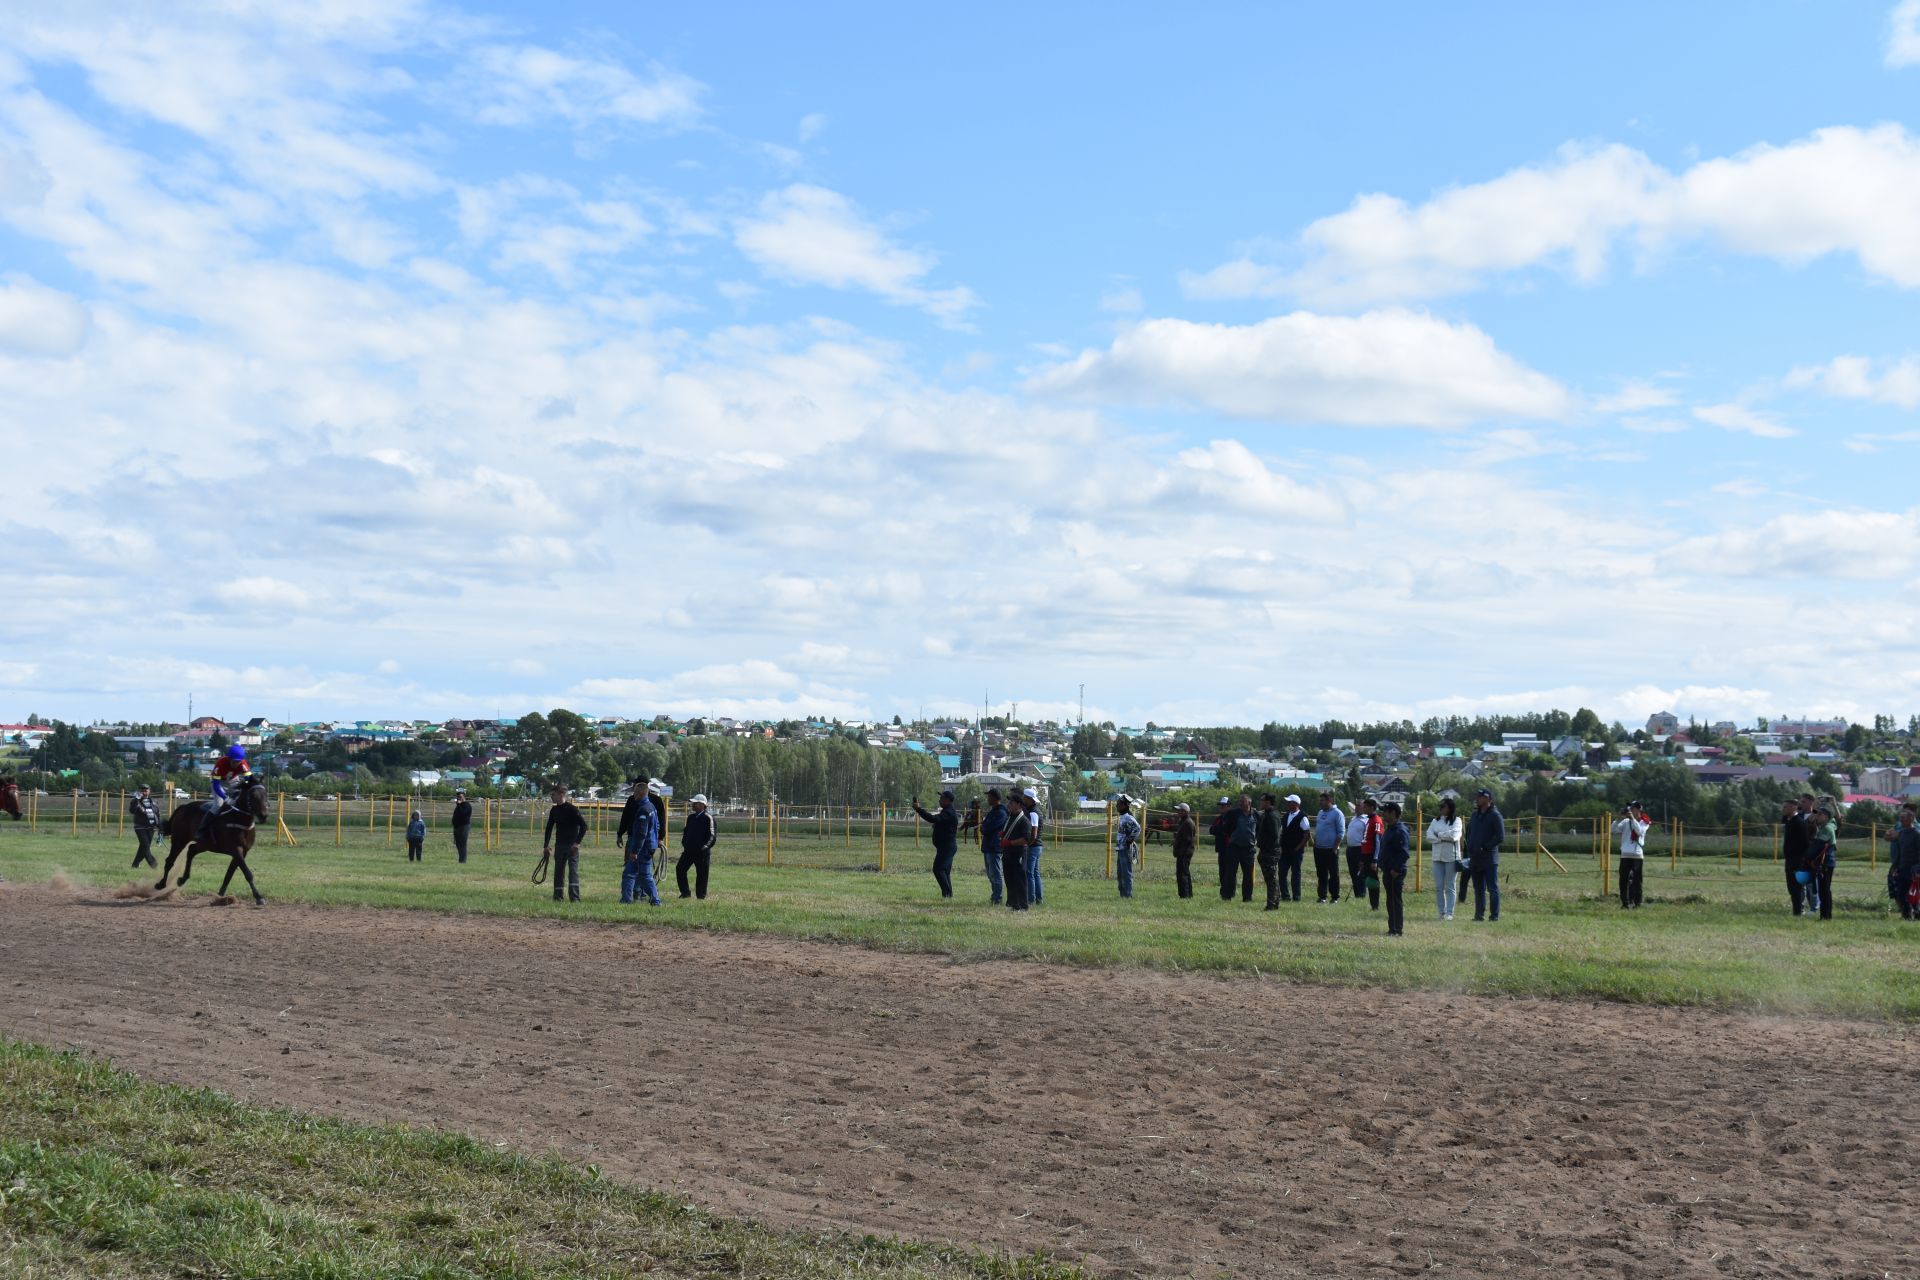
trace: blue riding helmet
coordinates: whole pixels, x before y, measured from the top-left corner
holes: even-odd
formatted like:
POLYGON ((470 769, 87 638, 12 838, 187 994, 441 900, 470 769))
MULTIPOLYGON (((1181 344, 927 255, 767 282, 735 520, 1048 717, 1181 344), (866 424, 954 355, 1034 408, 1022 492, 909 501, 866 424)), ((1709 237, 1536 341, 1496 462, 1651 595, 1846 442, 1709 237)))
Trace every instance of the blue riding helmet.
POLYGON ((243 745, 236 743, 228 747, 226 754, 227 758, 237 760, 246 760, 246 752, 243 745))

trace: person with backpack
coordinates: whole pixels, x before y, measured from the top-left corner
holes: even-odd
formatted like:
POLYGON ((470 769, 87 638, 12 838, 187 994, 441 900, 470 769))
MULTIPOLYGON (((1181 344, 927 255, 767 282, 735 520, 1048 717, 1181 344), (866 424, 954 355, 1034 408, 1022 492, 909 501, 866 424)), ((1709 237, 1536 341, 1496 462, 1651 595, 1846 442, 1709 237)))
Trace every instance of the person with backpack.
POLYGON ((709 809, 707 796, 697 793, 689 802, 689 810, 682 824, 682 852, 674 867, 681 899, 689 898, 689 871, 694 872, 693 896, 703 901, 707 895, 712 851, 717 840, 717 824, 709 809))

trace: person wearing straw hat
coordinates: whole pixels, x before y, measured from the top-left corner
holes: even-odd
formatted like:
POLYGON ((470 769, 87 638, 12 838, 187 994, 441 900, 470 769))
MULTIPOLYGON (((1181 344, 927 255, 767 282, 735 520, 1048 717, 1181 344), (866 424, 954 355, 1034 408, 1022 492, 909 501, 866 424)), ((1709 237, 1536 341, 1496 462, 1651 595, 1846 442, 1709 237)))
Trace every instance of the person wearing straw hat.
POLYGON ((1114 860, 1120 898, 1133 897, 1133 874, 1135 860, 1138 854, 1142 832, 1139 821, 1131 814, 1132 798, 1124 792, 1114 799, 1118 815, 1113 828, 1114 860))
POLYGON ((695 874, 691 896, 704 901, 708 889, 711 854, 717 839, 717 826, 704 794, 695 794, 688 803, 689 810, 682 823, 682 852, 674 867, 681 899, 689 898, 689 870, 695 874))
POLYGON ((473 808, 467 797, 465 788, 455 790, 455 802, 451 817, 451 832, 459 863, 467 862, 469 832, 472 820, 473 808))

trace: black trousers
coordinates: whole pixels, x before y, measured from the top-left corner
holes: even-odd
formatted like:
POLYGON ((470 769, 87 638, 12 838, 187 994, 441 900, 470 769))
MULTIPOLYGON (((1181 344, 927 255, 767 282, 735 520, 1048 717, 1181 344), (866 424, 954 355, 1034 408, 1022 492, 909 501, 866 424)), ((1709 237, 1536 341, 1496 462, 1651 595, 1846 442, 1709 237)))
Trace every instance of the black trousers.
POLYGON ((1255 852, 1250 849, 1242 853, 1230 849, 1219 854, 1220 866, 1220 886, 1222 901, 1230 901, 1233 897, 1237 880, 1240 884, 1243 901, 1252 901, 1255 852))
POLYGON ((684 898, 690 896, 689 881, 689 870, 694 872, 694 885, 690 895, 703 900, 707 895, 711 855, 711 849, 692 850, 685 849, 675 865, 675 871, 680 896, 684 898))
POLYGON ((1816 873, 1820 899, 1820 919, 1832 919, 1833 910, 1832 884, 1835 868, 1823 863, 1816 873))
POLYGON ((1177 893, 1180 898, 1192 898, 1194 893, 1191 869, 1192 855, 1189 854, 1175 856, 1177 893))
POLYGON ((576 902, 580 900, 579 859, 579 845, 567 845, 555 850, 552 856, 551 871, 554 901, 565 899, 576 902))
POLYGON ((1785 880, 1791 902, 1793 915, 1803 914, 1805 890, 1796 877, 1796 872, 1801 868, 1796 862, 1788 861, 1785 870, 1785 880))
POLYGON ((1642 906, 1644 857, 1630 857, 1622 856, 1618 863, 1619 895, 1622 908, 1642 906))
POLYGON ((932 871, 944 899, 953 897, 952 870, 957 850, 949 849, 943 851, 936 850, 933 862, 932 871))
POLYGON ((1277 907, 1281 894, 1281 874, 1280 855, 1277 850, 1261 850, 1257 856, 1257 862, 1266 891, 1266 906, 1277 907))
POLYGON ((1025 852, 1021 849, 1003 849, 1001 856, 1006 905, 1012 910, 1029 910, 1027 893, 1028 887, 1025 852))
POLYGON ((1403 893, 1405 876, 1403 872, 1381 872, 1380 879, 1385 892, 1389 936, 1401 936, 1404 930, 1404 912, 1403 893))
POLYGON ((408 860, 423 860, 423 841, 408 838, 408 860))
POLYGON ((1318 900, 1323 901, 1339 901, 1341 884, 1337 848, 1324 848, 1316 846, 1314 852, 1318 900))
POLYGON ((1346 860, 1352 895, 1357 898, 1361 896, 1364 890, 1365 869, 1366 861, 1360 849, 1349 846, 1346 853, 1346 860))
POLYGON ((144 829, 136 828, 135 832, 138 842, 137 850, 131 866, 137 869, 143 862, 150 867, 157 867, 157 863, 150 849, 151 842, 154 832, 152 828, 144 829))
POLYGON ((1304 846, 1290 851, 1283 849, 1280 856, 1281 896, 1283 900, 1301 901, 1301 895, 1304 846))
POLYGON ((452 827, 452 838, 456 850, 458 862, 463 863, 467 860, 468 842, 470 827, 465 825, 452 827))

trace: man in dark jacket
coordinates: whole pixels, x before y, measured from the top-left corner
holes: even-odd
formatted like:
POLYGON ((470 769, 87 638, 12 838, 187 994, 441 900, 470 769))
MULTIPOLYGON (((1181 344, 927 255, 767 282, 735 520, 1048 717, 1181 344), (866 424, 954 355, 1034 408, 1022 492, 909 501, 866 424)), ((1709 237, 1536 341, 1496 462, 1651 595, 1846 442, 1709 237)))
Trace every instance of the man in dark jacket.
POLYGON ((1797 802, 1789 801, 1783 806, 1781 852, 1785 870, 1785 880, 1794 916, 1802 916, 1805 906, 1805 890, 1797 876, 1800 871, 1807 869, 1807 856, 1811 846, 1814 827, 1811 821, 1812 797, 1806 794, 1797 802))
POLYGON ((1275 798, 1269 793, 1262 796, 1256 822, 1256 843, 1258 864, 1266 890, 1266 910, 1277 910, 1280 897, 1280 875, 1279 856, 1281 835, 1280 816, 1275 806, 1275 798))
POLYGON ((472 820, 473 808, 463 788, 455 792, 455 802, 451 817, 451 829, 458 862, 463 863, 467 860, 469 830, 472 820))
POLYGON ((1173 857, 1175 862, 1177 893, 1180 898, 1192 898, 1194 894, 1191 870, 1191 864, 1197 844, 1197 823, 1193 816, 1189 805, 1182 803, 1176 806, 1176 824, 1173 837, 1173 857))
POLYGON ((588 825, 577 807, 569 802, 567 790, 563 785, 555 785, 550 792, 551 806, 543 835, 543 857, 551 853, 553 896, 556 902, 565 899, 576 902, 580 901, 579 855, 580 845, 588 833, 588 825))
POLYGON ((1243 902, 1252 901, 1254 871, 1258 846, 1258 816, 1255 811, 1252 793, 1242 793, 1239 808, 1231 813, 1227 860, 1223 866, 1222 899, 1231 901, 1236 874, 1240 883, 1243 902))
POLYGON ((1920 919, 1920 912, 1909 901, 1910 888, 1916 877, 1920 877, 1920 824, 1920 811, 1911 803, 1901 809, 1897 825, 1888 837, 1889 852, 1888 890, 1903 919, 1920 919))
POLYGON ((1402 810, 1397 802, 1389 801, 1382 807, 1385 824, 1377 845, 1375 862, 1386 900, 1389 936, 1402 936, 1404 927, 1404 883, 1410 859, 1410 833, 1401 818, 1402 810))
POLYGON ((143 862, 150 867, 158 867, 150 848, 151 839, 160 826, 160 818, 151 797, 151 788, 142 784, 129 804, 129 812, 133 820, 134 832, 138 841, 138 847, 131 866, 138 869, 143 862))
POLYGON ((1504 819, 1492 802, 1491 791, 1481 788, 1475 795, 1475 807, 1466 824, 1462 848, 1463 857, 1470 861, 1475 901, 1475 920, 1499 921, 1500 895, 1498 877, 1498 857, 1504 838, 1504 819))
POLYGON ((952 869, 957 850, 957 842, 960 817, 955 807, 955 797, 953 791, 943 791, 940 796, 940 806, 937 812, 928 812, 915 800, 912 806, 915 813, 932 826, 932 843, 934 852, 933 873, 943 898, 953 898, 952 869))
POLYGON ((990 805, 980 821, 980 842, 986 873, 990 886, 990 905, 1000 905, 1003 900, 1003 852, 1001 848, 1001 839, 1010 820, 1010 815, 998 790, 990 789, 985 793, 990 805))
POLYGON ((689 810, 682 824, 682 853, 675 866, 680 898, 689 898, 689 869, 694 872, 693 896, 703 901, 707 895, 711 854, 717 839, 717 827, 704 794, 696 794, 689 802, 689 810))
POLYGON ((1223 900, 1231 900, 1231 889, 1236 873, 1236 865, 1230 846, 1233 831, 1237 821, 1237 813, 1232 807, 1233 802, 1223 795, 1218 802, 1216 814, 1208 829, 1215 847, 1218 864, 1219 881, 1223 900))

